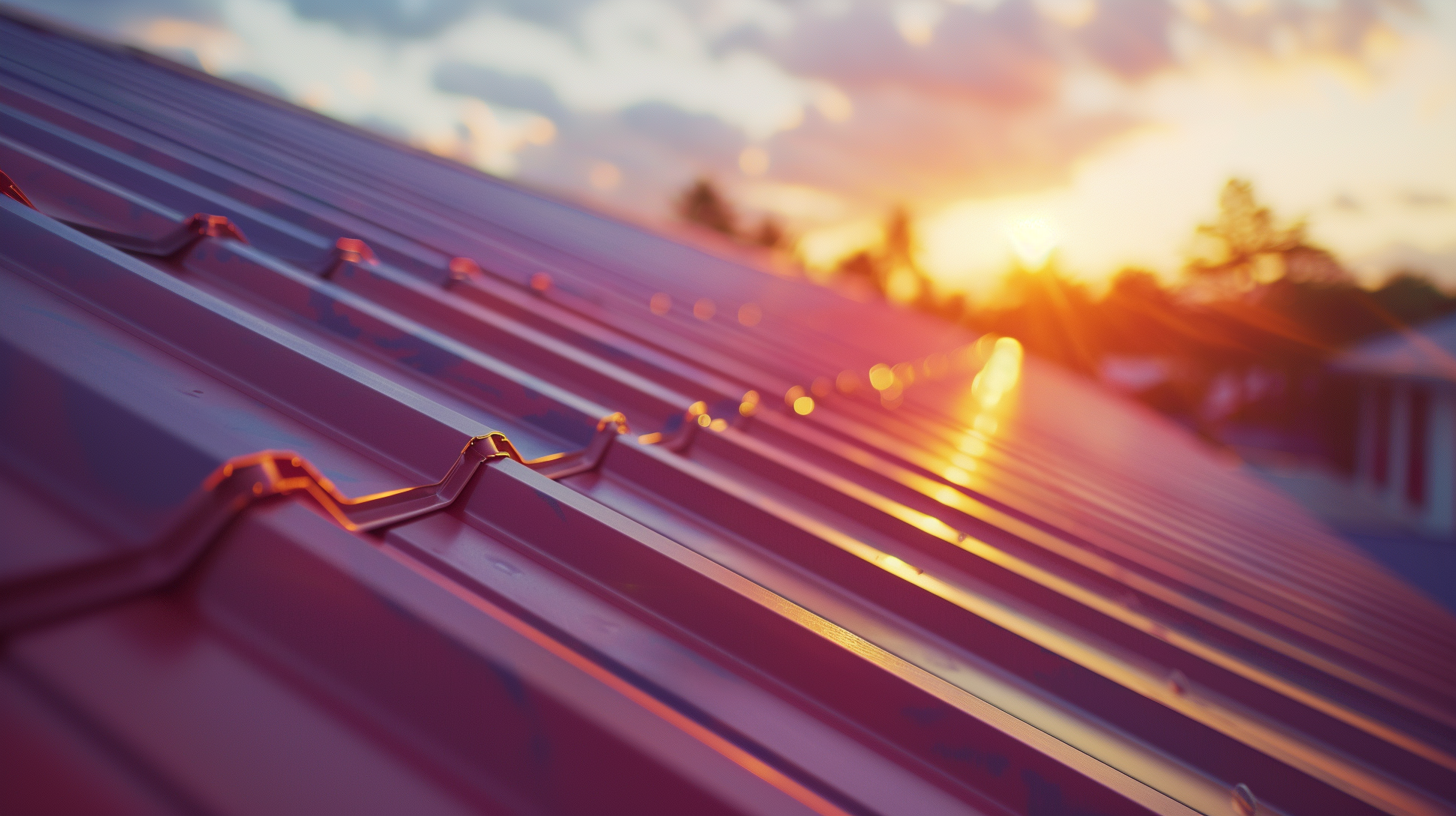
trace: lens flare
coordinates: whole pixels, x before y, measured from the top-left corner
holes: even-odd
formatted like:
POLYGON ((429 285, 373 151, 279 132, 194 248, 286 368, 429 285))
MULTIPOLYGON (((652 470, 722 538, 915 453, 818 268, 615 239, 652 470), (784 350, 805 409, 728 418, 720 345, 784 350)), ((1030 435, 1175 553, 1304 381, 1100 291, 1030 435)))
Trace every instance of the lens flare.
POLYGON ((1000 402, 1005 393, 1014 387, 1019 379, 1023 355, 1021 344, 1015 338, 1003 337, 996 341, 992 354, 981 372, 977 374, 972 383, 972 393, 981 405, 987 408, 993 407, 1000 402))
POLYGON ((1054 226, 1045 218, 1035 217, 1021 219, 1009 225, 1006 230, 1006 234, 1018 259, 1024 268, 1031 271, 1037 271, 1045 267, 1052 252, 1060 241, 1060 235, 1054 226))

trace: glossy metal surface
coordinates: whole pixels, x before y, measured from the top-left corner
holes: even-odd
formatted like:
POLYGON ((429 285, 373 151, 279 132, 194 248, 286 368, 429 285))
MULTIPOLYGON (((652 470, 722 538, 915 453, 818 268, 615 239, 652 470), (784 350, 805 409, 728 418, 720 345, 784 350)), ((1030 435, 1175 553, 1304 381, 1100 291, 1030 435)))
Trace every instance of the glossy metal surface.
POLYGON ((0 166, 24 196, 0 197, 0 611, 7 634, 0 672, 0 728, 8 732, 0 789, 23 810, 58 801, 73 810, 626 812, 1453 813, 1456 787, 1456 621, 1165 420, 995 342, 880 304, 859 303, 787 274, 736 264, 136 54, 0 19, 0 166), (197 515, 198 495, 229 510, 197 515))

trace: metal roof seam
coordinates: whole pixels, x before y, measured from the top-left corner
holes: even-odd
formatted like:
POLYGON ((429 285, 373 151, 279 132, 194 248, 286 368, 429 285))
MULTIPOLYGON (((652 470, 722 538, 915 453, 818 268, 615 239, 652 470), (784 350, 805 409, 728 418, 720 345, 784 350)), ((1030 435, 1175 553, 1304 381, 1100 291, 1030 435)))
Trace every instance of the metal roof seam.
POLYGON ((472 438, 441 482, 353 498, 346 497, 310 463, 291 451, 266 451, 230 459, 208 476, 185 504, 171 528, 153 543, 106 561, 86 563, 72 569, 33 576, 21 582, 8 582, 0 596, 0 635, 160 589, 178 580, 208 549, 219 534, 236 517, 255 503, 296 492, 304 493, 346 530, 363 532, 398 523, 444 508, 456 500, 481 464, 510 455, 496 446, 496 434, 472 438))

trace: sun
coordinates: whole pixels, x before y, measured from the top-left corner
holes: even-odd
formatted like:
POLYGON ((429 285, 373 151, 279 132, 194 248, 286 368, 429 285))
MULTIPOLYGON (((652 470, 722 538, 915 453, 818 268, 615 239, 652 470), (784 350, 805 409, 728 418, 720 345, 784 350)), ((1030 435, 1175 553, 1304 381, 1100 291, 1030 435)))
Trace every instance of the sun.
POLYGON ((1046 266, 1051 254, 1060 243, 1061 237, 1057 229, 1048 219, 1041 217, 1025 217, 1009 223, 1004 231, 1017 258, 1023 267, 1030 271, 1038 271, 1046 266))

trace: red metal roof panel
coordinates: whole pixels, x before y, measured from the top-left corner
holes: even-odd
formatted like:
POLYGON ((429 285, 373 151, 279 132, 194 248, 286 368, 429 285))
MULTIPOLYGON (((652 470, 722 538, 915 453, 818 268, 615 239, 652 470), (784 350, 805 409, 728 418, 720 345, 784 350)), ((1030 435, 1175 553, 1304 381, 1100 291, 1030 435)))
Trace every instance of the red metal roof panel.
POLYGON ((1286 501, 1226 466, 1178 427, 1019 352, 883 304, 855 302, 804 280, 738 265, 152 59, 0 18, 0 166, 30 200, 0 199, 0 632, 0 718, 23 737, 26 773, 0 777, 17 802, 70 802, 85 810, 263 811, 922 812, 1452 812, 1456 777, 1456 619, 1377 568, 1286 501), (841 374, 896 363, 903 396, 823 387, 841 374), (732 319, 748 303, 763 316, 754 326, 732 319))

